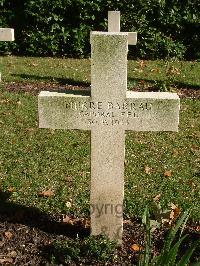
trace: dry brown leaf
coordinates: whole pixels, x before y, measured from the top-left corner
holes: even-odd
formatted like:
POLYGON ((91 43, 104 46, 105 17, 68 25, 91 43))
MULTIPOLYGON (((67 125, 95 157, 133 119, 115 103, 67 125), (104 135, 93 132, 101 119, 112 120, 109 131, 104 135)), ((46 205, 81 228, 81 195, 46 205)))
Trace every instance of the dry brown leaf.
POLYGON ((38 193, 39 196, 44 197, 50 197, 54 196, 54 192, 50 189, 49 190, 43 191, 38 193))
POLYGON ((9 103, 11 101, 8 99, 2 99, 4 100, 0 100, 0 103, 9 103))
POLYGON ((28 132, 33 132, 34 130, 34 128, 26 128, 25 131, 28 132))
POLYGON ((132 224, 131 220, 129 218, 128 220, 124 220, 123 223, 124 224, 132 224))
POLYGON ((17 252, 16 251, 12 251, 8 253, 7 256, 7 257, 16 258, 17 256, 17 252))
POLYGON ((13 263, 13 259, 11 258, 2 258, 4 259, 0 259, 0 263, 2 264, 7 263, 13 263))
POLYGON ((10 231, 6 231, 4 234, 6 238, 10 240, 11 239, 13 235, 10 231))
POLYGON ((38 64, 33 62, 29 65, 31 66, 35 66, 34 67, 38 66, 38 64))
POLYGON ((152 73, 160 73, 160 70, 158 68, 154 68, 150 70, 152 73))
POLYGON ((161 195, 162 194, 159 194, 157 195, 152 199, 156 202, 157 201, 160 201, 161 195))
POLYGON ((14 188, 11 187, 6 190, 10 193, 14 192, 14 188))
POLYGON ((180 70, 177 68, 173 66, 172 66, 168 68, 166 72, 168 76, 169 75, 175 75, 173 74, 177 75, 180 75, 180 70))
POLYGON ((90 228, 91 224, 89 219, 83 218, 82 223, 82 224, 84 227, 85 228, 90 228))
POLYGON ((71 183, 73 179, 72 178, 71 176, 66 176, 65 179, 65 181, 71 183))
POLYGON ((193 179, 189 179, 188 182, 189 186, 192 188, 196 187, 195 186, 195 182, 194 184, 193 179))
POLYGON ((181 211, 180 208, 178 208, 175 204, 171 203, 170 206, 171 204, 171 210, 172 210, 170 214, 170 218, 172 221, 176 220, 176 219, 179 215, 181 211))
POLYGON ((138 61, 140 68, 142 68, 146 67, 146 64, 144 60, 139 60, 139 63, 138 61))
POLYGON ((144 170, 146 174, 150 174, 151 172, 151 168, 147 166, 145 166, 144 170))
POLYGON ((178 154, 178 152, 175 148, 173 151, 173 155, 175 158, 178 154))
POLYGON ((134 244, 132 245, 131 246, 131 250, 136 251, 140 251, 142 249, 141 246, 137 245, 139 244, 134 244))
POLYGON ((195 232, 200 232, 200 226, 197 226, 195 230, 197 231, 195 232))
POLYGON ((164 172, 164 176, 167 177, 171 177, 172 175, 172 171, 171 170, 167 170, 164 172))
POLYGON ((64 216, 62 221, 63 223, 72 224, 73 226, 73 221, 70 217, 66 215, 67 216, 64 216))

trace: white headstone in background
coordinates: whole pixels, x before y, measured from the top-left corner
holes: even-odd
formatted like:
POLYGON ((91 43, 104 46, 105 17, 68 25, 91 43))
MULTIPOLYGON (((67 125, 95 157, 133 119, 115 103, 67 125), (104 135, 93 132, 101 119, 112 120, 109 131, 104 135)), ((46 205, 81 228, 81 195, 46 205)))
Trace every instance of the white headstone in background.
POLYGON ((91 190, 90 199, 91 221, 91 234, 96 235, 103 234, 116 241, 121 244, 122 240, 123 224, 124 175, 125 130, 142 131, 178 131, 180 101, 176 93, 161 93, 139 92, 127 91, 127 63, 128 41, 128 33, 116 32, 91 32, 91 95, 76 94, 72 91, 68 93, 50 92, 41 92, 38 97, 39 123, 40 128, 91 130, 91 190))
MULTIPOLYGON (((14 29, 10 28, 0 28, 0 41, 14 41, 14 29)), ((0 82, 1 80, 1 72, 0 74, 0 82)))
POLYGON ((0 41, 14 41, 14 29, 10 28, 0 28, 0 41))

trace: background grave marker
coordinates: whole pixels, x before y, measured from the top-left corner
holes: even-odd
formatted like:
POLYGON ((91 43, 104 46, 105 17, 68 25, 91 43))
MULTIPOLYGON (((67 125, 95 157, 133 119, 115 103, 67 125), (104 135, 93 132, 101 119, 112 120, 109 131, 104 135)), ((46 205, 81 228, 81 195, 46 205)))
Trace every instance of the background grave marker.
MULTIPOLYGON (((120 11, 108 11, 108 32, 120 32, 120 11)), ((128 44, 131 45, 136 45, 137 41, 137 32, 128 32, 128 44)))
MULTIPOLYGON (((14 41, 14 29, 10 28, 0 28, 0 41, 14 41)), ((0 82, 1 80, 1 72, 0 74, 0 82)))

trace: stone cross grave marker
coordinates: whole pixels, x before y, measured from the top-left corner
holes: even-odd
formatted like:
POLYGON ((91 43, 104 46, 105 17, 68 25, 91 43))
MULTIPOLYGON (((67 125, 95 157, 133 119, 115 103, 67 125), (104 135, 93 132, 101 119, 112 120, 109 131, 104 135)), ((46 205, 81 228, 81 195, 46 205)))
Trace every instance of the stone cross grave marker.
POLYGON ((116 32, 91 32, 91 95, 81 92, 77 93, 72 91, 64 92, 66 93, 44 91, 40 93, 38 98, 39 120, 39 128, 91 130, 91 184, 90 201, 91 223, 91 234, 94 235, 104 234, 121 244, 122 240, 123 224, 124 173, 125 141, 125 130, 140 131, 178 131, 180 101, 176 93, 158 92, 139 92, 127 91, 127 63, 128 41, 128 33, 116 32))
MULTIPOLYGON (((14 29, 10 28, 0 28, 0 41, 14 41, 14 29)), ((1 72, 0 74, 0 82, 1 80, 1 72)))

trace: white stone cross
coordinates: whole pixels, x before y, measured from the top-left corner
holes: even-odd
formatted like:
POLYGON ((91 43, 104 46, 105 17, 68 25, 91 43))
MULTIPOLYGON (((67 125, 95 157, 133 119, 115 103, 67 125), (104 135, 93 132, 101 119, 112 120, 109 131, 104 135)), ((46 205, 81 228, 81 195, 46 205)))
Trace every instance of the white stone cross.
MULTIPOLYGON (((0 41, 14 41, 14 29, 10 28, 0 28, 0 41)), ((0 74, 0 82, 1 80, 1 72, 0 74)))
POLYGON ((91 186, 90 201, 91 223, 91 234, 94 235, 104 234, 121 244, 122 240, 123 224, 124 173, 125 130, 140 131, 177 131, 179 120, 179 107, 180 103, 179 98, 176 93, 158 92, 139 92, 127 91, 127 63, 128 41, 128 33, 116 32, 91 32, 91 95, 87 95, 82 92, 78 94, 72 91, 64 93, 44 91, 40 93, 38 98, 39 120, 39 128, 91 130, 91 186))
MULTIPOLYGON (((120 11, 108 11, 108 32, 120 32, 120 11)), ((136 45, 137 41, 137 32, 128 32, 128 44, 131 45, 136 45)))

